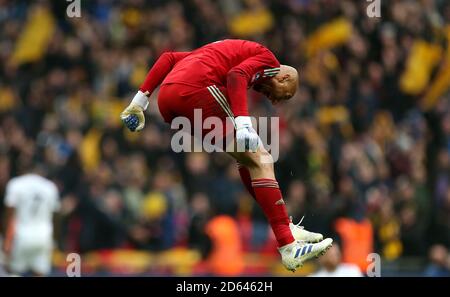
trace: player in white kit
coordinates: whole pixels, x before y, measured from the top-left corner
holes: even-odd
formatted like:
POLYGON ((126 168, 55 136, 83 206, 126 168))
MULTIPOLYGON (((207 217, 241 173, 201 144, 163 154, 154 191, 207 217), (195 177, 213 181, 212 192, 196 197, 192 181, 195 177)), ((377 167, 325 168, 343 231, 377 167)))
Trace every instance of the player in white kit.
POLYGON ((56 185, 51 181, 35 173, 30 173, 11 179, 7 184, 5 201, 7 217, 7 229, 9 234, 8 239, 4 246, 4 251, 7 257, 7 261, 10 272, 21 275, 30 271, 35 276, 44 276, 49 274, 51 270, 51 259, 53 248, 53 221, 54 213, 58 211, 60 206, 59 201, 59 193, 56 185))

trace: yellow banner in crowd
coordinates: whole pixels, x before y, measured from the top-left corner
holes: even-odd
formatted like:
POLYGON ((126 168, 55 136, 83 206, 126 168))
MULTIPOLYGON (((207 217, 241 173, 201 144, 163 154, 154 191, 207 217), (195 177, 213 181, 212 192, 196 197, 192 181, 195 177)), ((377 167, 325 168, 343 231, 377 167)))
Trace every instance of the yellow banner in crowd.
POLYGON ((231 19, 229 24, 229 28, 232 34, 239 37, 248 37, 257 34, 263 33, 269 30, 273 27, 274 21, 273 16, 270 11, 264 8, 262 8, 252 11, 247 11, 242 13, 231 19))
POLYGON ((424 98, 423 104, 425 109, 429 109, 433 107, 437 103, 439 99, 450 87, 450 25, 446 27, 447 48, 446 52, 443 58, 445 60, 441 63, 441 67, 436 76, 436 77, 426 92, 424 98))
POLYGON ((312 56, 321 50, 335 47, 340 45, 348 41, 351 35, 352 30, 352 26, 351 22, 344 18, 339 18, 325 24, 320 27, 313 33, 307 38, 306 47, 306 53, 308 57, 312 56))
POLYGON ((400 88, 404 93, 412 95, 417 95, 424 91, 428 85, 434 68, 441 59, 442 54, 442 50, 440 46, 420 40, 416 40, 413 45, 407 61, 406 68, 400 79, 400 88))
POLYGON ((16 42, 15 49, 12 56, 12 62, 17 65, 25 63, 37 61, 44 55, 55 28, 55 21, 53 16, 48 9, 40 6, 37 6, 29 12, 28 18, 24 27, 24 29, 16 42))

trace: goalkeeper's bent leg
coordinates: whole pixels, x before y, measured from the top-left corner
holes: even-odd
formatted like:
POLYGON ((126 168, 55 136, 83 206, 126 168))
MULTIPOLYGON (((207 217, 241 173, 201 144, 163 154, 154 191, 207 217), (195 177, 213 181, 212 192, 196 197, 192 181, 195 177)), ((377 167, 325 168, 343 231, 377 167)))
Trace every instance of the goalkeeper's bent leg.
POLYGON ((295 242, 289 225, 290 221, 287 212, 283 198, 274 174, 273 162, 267 162, 267 160, 272 160, 270 154, 261 146, 257 152, 230 152, 231 155, 241 164, 247 168, 250 174, 251 181, 251 185, 255 199, 262 209, 271 226, 280 247, 295 242))

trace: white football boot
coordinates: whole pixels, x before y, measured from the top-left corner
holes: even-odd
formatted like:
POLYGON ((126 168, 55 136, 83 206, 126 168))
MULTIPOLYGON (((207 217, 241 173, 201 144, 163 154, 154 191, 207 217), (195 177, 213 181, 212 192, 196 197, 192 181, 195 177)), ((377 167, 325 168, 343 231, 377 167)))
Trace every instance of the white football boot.
POLYGON ((279 248, 279 251, 281 255, 283 264, 289 271, 295 272, 297 268, 301 268, 303 266, 304 262, 313 258, 316 257, 316 258, 326 253, 326 252, 332 245, 333 240, 331 238, 327 238, 322 241, 318 243, 307 243, 299 241, 295 241, 292 243, 279 248))
POLYGON ((289 226, 291 230, 292 234, 295 239, 295 240, 302 241, 309 243, 315 243, 319 242, 323 240, 323 235, 319 233, 316 233, 308 231, 302 226, 300 226, 301 222, 302 222, 304 217, 302 217, 302 218, 298 224, 293 224, 292 219, 292 217, 290 217, 290 222, 289 226))

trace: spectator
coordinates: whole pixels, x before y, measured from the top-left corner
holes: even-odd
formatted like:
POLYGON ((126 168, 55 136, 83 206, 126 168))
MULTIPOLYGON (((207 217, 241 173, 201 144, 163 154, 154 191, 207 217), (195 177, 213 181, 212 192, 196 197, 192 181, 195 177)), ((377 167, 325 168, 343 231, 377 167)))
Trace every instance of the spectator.
POLYGON ((341 254, 339 244, 334 243, 328 252, 322 257, 318 260, 321 266, 321 268, 317 271, 309 276, 314 277, 359 277, 363 276, 357 265, 351 264, 341 263, 341 254))
POLYGON ((424 273, 424 276, 431 277, 450 277, 450 268, 448 265, 449 260, 449 255, 447 250, 444 246, 440 245, 435 245, 430 248, 429 255, 429 260, 430 262, 427 267, 424 273))

